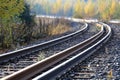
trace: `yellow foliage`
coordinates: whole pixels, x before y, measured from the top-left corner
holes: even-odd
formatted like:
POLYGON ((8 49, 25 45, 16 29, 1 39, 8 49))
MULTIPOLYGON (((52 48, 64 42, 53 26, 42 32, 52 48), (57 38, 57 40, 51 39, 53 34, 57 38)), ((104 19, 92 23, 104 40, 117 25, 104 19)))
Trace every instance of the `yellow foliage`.
POLYGON ((73 16, 83 17, 84 15, 84 0, 77 0, 74 6, 74 11, 75 15, 73 16))
POLYGON ((61 9, 62 1, 60 0, 55 0, 57 1, 53 4, 51 5, 53 5, 52 8, 52 12, 55 14, 61 9))
POLYGON ((104 0, 97 0, 98 2, 98 12, 100 13, 104 12, 104 11, 106 8, 106 1, 104 0))
POLYGON ((115 13, 117 5, 115 4, 117 4, 116 0, 112 0, 111 3, 110 10, 110 14, 111 16, 115 13))
POLYGON ((16 17, 19 16, 24 10, 24 0, 0 0, 0 24, 2 28, 0 28, 1 29, 0 32, 2 36, 6 36, 2 39, 3 41, 3 43, 2 44, 7 47, 11 47, 9 46, 12 45, 13 41, 13 36, 14 38, 13 33, 13 28, 14 26, 13 25, 16 21, 17 23, 18 18, 16 17))
POLYGON ((98 0, 98 11, 100 14, 100 18, 101 16, 102 20, 106 20, 104 21, 109 20, 114 16, 114 15, 116 11, 117 7, 117 1, 115 0, 98 0))
POLYGON ((56 3, 57 7, 60 8, 62 4, 62 0, 57 0, 56 3))
POLYGON ((46 0, 43 0, 41 3, 41 4, 43 8, 46 12, 48 14, 50 11, 51 4, 46 0))
POLYGON ((0 0, 0 18, 3 19, 10 19, 15 16, 18 15, 23 12, 24 4, 24 0, 18 0, 20 1, 12 0, 0 0))
POLYGON ((102 14, 101 12, 101 16, 102 20, 106 21, 109 20, 110 20, 110 15, 109 10, 105 10, 102 14))
POLYGON ((69 0, 66 0, 63 6, 63 10, 65 15, 66 13, 70 8, 72 4, 71 4, 69 0))
POLYGON ((91 17, 93 17, 95 14, 95 4, 91 1, 93 0, 89 0, 86 4, 84 8, 84 9, 86 16, 91 17))
POLYGON ((81 7, 79 6, 81 6, 80 1, 81 0, 77 0, 74 7, 75 12, 78 12, 81 7))

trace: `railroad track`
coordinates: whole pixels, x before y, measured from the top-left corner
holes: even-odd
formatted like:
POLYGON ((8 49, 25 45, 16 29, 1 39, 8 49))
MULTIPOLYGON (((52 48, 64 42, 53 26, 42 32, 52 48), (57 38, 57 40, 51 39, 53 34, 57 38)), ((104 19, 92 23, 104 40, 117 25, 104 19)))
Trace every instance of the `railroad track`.
POLYGON ((60 37, 61 38, 57 38, 43 43, 35 45, 21 49, 11 52, 0 55, 0 63, 7 62, 9 60, 13 59, 17 56, 18 57, 24 56, 28 54, 31 54, 32 53, 46 48, 57 44, 63 42, 72 38, 73 37, 78 35, 87 30, 88 26, 88 24, 84 24, 86 25, 82 25, 85 27, 83 28, 82 29, 68 35, 60 37))
MULTIPOLYGON (((83 49, 85 50, 79 52, 80 51, 76 49, 80 49, 81 49, 81 46, 77 47, 79 48, 75 49, 68 53, 72 53, 71 52, 73 53, 78 51, 78 53, 77 54, 73 56, 62 62, 58 65, 57 65, 49 70, 45 72, 42 74, 41 74, 37 77, 32 80, 45 80, 50 79, 48 80, 53 79, 54 79, 62 73, 64 73, 66 69, 67 70, 68 70, 74 66, 81 62, 86 58, 96 51, 97 50, 110 38, 111 34, 111 28, 107 25, 103 23, 100 23, 105 27, 102 27, 100 32, 99 33, 94 36, 92 43, 91 41, 92 45, 88 42, 87 46, 88 45, 90 45, 85 48, 87 49, 83 49), (96 39, 95 37, 97 35, 96 39)), ((78 76, 76 79, 80 79, 78 76)), ((61 80, 63 78, 59 79, 61 80)), ((91 72, 90 73, 91 75, 91 72)), ((84 78, 85 80, 85 77, 84 78)))
MULTIPOLYGON (((109 79, 114 79, 112 75, 112 77, 107 76, 111 74, 110 73, 111 70, 106 67, 109 67, 102 62, 105 61, 106 61, 110 59, 110 57, 111 59, 112 57, 111 61, 115 60, 113 58, 114 57, 107 54, 108 53, 99 54, 99 50, 98 52, 97 50, 98 54, 93 54, 83 61, 81 62, 77 62, 79 63, 75 65, 67 71, 62 74, 63 75, 57 76, 57 78, 55 79, 60 80, 94 80, 99 79, 101 80, 106 79, 104 80, 109 79), (107 70, 109 71, 104 71, 107 70)), ((109 35, 108 40, 111 34, 111 30, 109 26, 105 24, 102 24, 109 27, 108 30, 109 31, 105 33, 106 36, 109 35)), ((107 41, 107 39, 104 43, 103 41, 103 44, 107 41)), ((34 78, 37 79, 39 79, 39 75, 38 78, 34 78)), ((102 50, 101 52, 103 52, 102 50)), ((97 49, 98 51, 98 48, 97 49)))
POLYGON ((34 53, 40 50, 47 48, 51 46, 53 46, 57 44, 61 43, 75 37, 79 35, 85 31, 87 30, 88 26, 86 23, 82 29, 75 32, 71 34, 58 38, 44 43, 29 47, 15 51, 11 52, 1 55, 0 56, 0 67, 2 67, 5 63, 5 67, 4 65, 5 68, 2 68, 0 71, 1 71, 1 75, 5 76, 13 73, 23 68, 32 64, 33 64, 33 61, 32 61, 28 61, 28 63, 26 66, 27 60, 22 60, 22 62, 17 65, 22 64, 24 65, 22 66, 16 67, 15 63, 14 65, 13 62, 16 63, 17 60, 23 58, 21 57, 27 56, 32 54, 33 55, 29 57, 33 57, 32 60, 33 60, 34 57, 33 56, 35 55, 31 53, 34 53), (6 74, 7 75, 2 74, 3 71, 7 71, 6 74), (9 63, 13 64, 13 68, 10 64, 9 66, 9 63), (13 69, 14 67, 15 65, 15 69, 13 69), (6 65, 7 62, 8 64, 6 65))
POLYGON ((96 50, 92 49, 97 47, 97 49, 100 48, 101 45, 106 41, 108 41, 105 39, 108 39, 110 37, 111 33, 111 29, 109 27, 104 24, 104 26, 101 26, 101 31, 95 35, 90 38, 86 40, 81 43, 78 44, 63 51, 56 54, 45 59, 27 67, 21 70, 6 77, 2 78, 4 80, 4 79, 7 80, 19 80, 17 79, 22 80, 20 79, 24 80, 29 79, 35 76, 36 74, 41 73, 39 77, 36 78, 42 80, 44 80, 49 78, 53 78, 57 75, 60 75, 55 73, 63 72, 63 68, 65 70, 69 67, 70 69, 70 65, 71 67, 73 63, 75 64, 79 61, 75 61, 79 58, 81 62, 83 60, 90 55, 96 50), (81 54, 77 54, 78 51, 81 54), (88 52, 90 52, 91 50, 91 53, 88 54, 88 52), (51 69, 47 71, 46 71, 47 69, 51 69), (53 67, 54 64, 54 69, 53 67), (108 30, 108 34, 107 32, 108 30), (71 57, 72 55, 72 59, 71 57), (104 27, 105 26, 107 27, 104 27), (45 71, 47 72, 44 72, 45 71))

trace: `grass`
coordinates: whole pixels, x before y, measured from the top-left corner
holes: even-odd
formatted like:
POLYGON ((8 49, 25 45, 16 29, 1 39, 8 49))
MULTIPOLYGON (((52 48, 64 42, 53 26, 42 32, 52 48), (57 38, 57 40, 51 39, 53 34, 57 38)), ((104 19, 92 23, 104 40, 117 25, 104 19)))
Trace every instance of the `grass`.
POLYGON ((72 30, 70 26, 65 24, 60 24, 60 23, 55 27, 51 26, 53 27, 49 26, 49 30, 47 31, 49 31, 49 35, 58 35, 68 32, 72 30))

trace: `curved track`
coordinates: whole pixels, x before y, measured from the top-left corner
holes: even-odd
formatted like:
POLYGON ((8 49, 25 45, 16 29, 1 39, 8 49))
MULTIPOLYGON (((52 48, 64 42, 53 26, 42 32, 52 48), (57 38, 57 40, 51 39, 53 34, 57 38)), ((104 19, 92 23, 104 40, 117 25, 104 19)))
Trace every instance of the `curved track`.
POLYGON ((53 79, 57 76, 61 74, 60 73, 66 72, 64 71, 67 70, 71 67, 72 67, 77 64, 82 61, 89 56, 94 52, 97 50, 110 38, 111 34, 111 28, 107 25, 103 23, 99 23, 105 27, 101 28, 101 33, 98 35, 100 36, 95 39, 94 37, 95 40, 96 41, 91 44, 93 45, 90 45, 85 49, 81 52, 79 53, 78 51, 78 54, 74 56, 73 56, 67 60, 58 65, 51 69, 47 71, 35 78, 32 80, 45 80, 49 78, 49 79, 53 79))
POLYGON ((101 23, 99 24, 103 25, 101 27, 101 31, 95 35, 79 44, 71 47, 63 51, 56 54, 45 59, 30 66, 23 69, 4 78, 1 79, 14 80, 12 79, 17 80, 19 79, 20 80, 22 79, 23 80, 29 79, 33 77, 37 74, 40 73, 40 74, 41 75, 34 79, 37 79, 44 80, 49 78, 50 79, 55 77, 69 68, 73 66, 73 64, 77 64, 79 62, 77 61, 82 61, 89 56, 95 51, 99 48, 108 40, 111 35, 111 29, 108 25, 101 23))
POLYGON ((46 48, 57 44, 65 41, 72 38, 74 36, 76 36, 87 30, 88 26, 86 23, 84 26, 84 28, 82 28, 82 29, 75 32, 71 34, 58 38, 48 41, 43 43, 28 47, 22 49, 7 53, 0 55, 0 63, 7 62, 9 60, 13 59, 17 56, 18 57, 24 56, 31 53, 41 50, 46 48))
MULTIPOLYGON (((0 68, 3 64, 4 66, 4 62, 6 65, 6 63, 11 62, 11 63, 15 60, 17 59, 15 58, 19 59, 25 56, 31 55, 33 53, 38 51, 49 47, 52 46, 56 45, 68 40, 73 38, 79 35, 85 31, 87 30, 88 26, 87 24, 82 25, 84 26, 82 29, 75 32, 71 34, 58 38, 44 43, 40 44, 25 48, 15 51, 11 52, 1 55, 0 56, 0 68)), ((19 70, 19 69, 14 70, 16 69, 12 70, 12 73, 19 70)), ((7 75, 12 74, 8 72, 7 75)), ((28 66, 26 65, 23 63, 24 66, 28 66)), ((5 70, 0 70, 3 71, 5 70)), ((9 65, 8 66, 9 68, 9 65)))

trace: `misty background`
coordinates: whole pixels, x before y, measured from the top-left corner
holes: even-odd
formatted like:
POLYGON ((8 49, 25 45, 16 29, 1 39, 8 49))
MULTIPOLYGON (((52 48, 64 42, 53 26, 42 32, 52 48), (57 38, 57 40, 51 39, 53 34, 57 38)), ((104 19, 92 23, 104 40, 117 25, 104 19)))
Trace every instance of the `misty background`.
MULTIPOLYGON (((53 13, 53 11, 52 4, 53 6, 56 1, 57 0, 55 0, 26 0, 26 2, 29 6, 30 4, 31 14, 40 15, 46 15, 59 16, 67 16, 68 17, 73 16, 74 12, 73 8, 76 0, 68 0, 69 3, 68 4, 69 8, 65 13, 63 9, 64 6, 62 5, 66 4, 67 5, 65 2, 67 1, 65 0, 60 0, 62 3, 61 8, 57 13, 53 13)), ((86 1, 88 0, 83 0, 86 1)))

